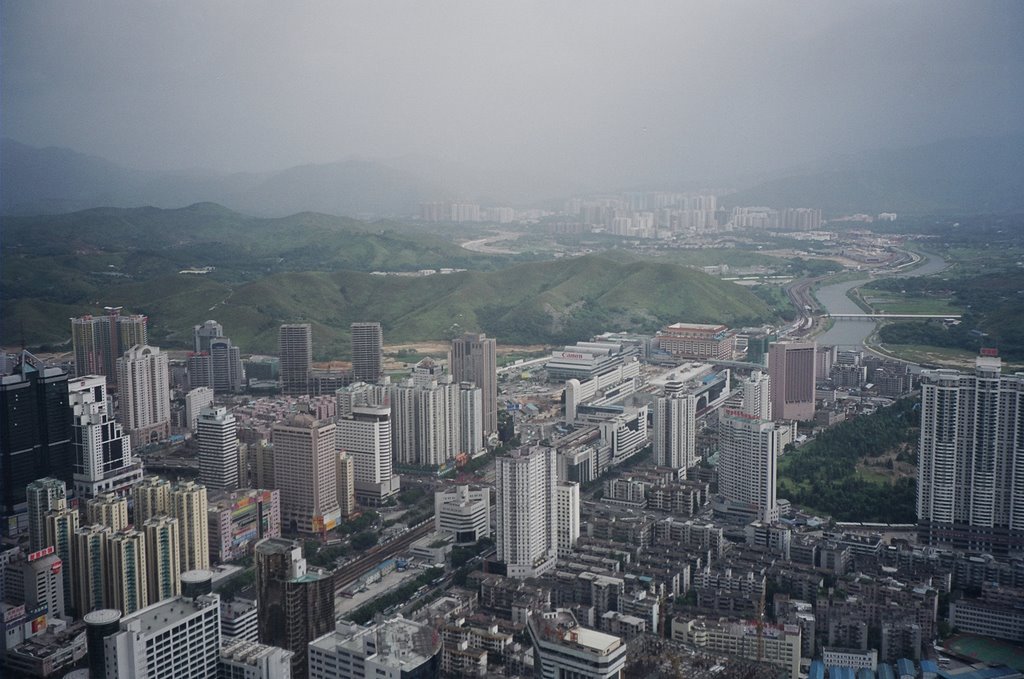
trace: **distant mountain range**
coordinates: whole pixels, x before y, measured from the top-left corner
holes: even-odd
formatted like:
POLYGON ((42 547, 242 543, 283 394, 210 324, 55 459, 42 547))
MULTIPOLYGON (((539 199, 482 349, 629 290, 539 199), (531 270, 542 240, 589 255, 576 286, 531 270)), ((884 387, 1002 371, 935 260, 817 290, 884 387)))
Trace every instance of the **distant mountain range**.
POLYGON ((763 182, 725 197, 721 201, 725 206, 820 207, 829 216, 862 212, 869 213, 890 212, 920 214, 938 213, 953 214, 975 214, 1024 212, 1024 135, 948 140, 911 148, 873 152, 822 163, 801 172, 763 182))
MULTIPOLYGON (((489 204, 534 205, 584 191, 584 187, 538 174, 528 176, 497 170, 484 172, 456 163, 420 156, 408 156, 384 161, 356 160, 298 166, 274 172, 223 174, 200 171, 161 172, 132 170, 109 161, 62 148, 34 148, 6 138, 0 142, 0 212, 21 215, 61 213, 102 206, 175 208, 199 202, 215 202, 249 214, 281 217, 305 211, 360 217, 402 217, 417 214, 419 202, 465 198, 489 204)), ((773 207, 821 207, 828 216, 858 212, 944 213, 957 214, 1024 212, 1024 135, 939 141, 925 146, 868 153, 818 163, 803 170, 788 172, 723 197, 723 205, 763 205, 773 207)))

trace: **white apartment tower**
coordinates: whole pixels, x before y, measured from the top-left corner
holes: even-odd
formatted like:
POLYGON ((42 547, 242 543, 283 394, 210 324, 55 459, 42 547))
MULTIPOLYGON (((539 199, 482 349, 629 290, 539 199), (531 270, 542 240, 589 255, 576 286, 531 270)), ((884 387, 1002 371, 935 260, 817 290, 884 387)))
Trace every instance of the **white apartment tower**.
POLYGON ((168 356, 157 347, 146 345, 134 345, 117 362, 118 390, 122 422, 131 436, 136 448, 169 438, 170 432, 170 397, 168 356))
POLYGON ((556 487, 557 529, 557 551, 559 557, 567 557, 571 554, 580 535, 580 488, 578 483, 566 481, 557 483, 556 487))
POLYGON ((779 518, 776 500, 777 461, 780 450, 779 432, 772 421, 759 419, 742 411, 728 410, 723 413, 720 423, 720 452, 718 466, 720 494, 728 504, 730 513, 735 513, 747 520, 759 520, 771 523, 779 518))
POLYGON ((497 558, 506 564, 509 576, 517 578, 531 577, 542 574, 555 566, 557 549, 557 515, 556 498, 557 468, 555 449, 541 446, 524 446, 496 459, 497 558))
POLYGON ((656 399, 653 410, 653 456, 656 465, 676 469, 687 469, 696 464, 696 397, 682 392, 680 383, 669 383, 665 395, 656 399))
POLYGON ((121 424, 113 419, 108 409, 107 386, 104 376, 90 375, 69 380, 69 398, 72 411, 72 445, 74 449, 74 460, 73 480, 78 500, 85 500, 109 491, 124 493, 142 478, 142 470, 140 461, 131 455, 131 446, 129 436, 123 432, 121 424))
POLYGON ((272 430, 274 479, 281 496, 281 512, 283 524, 291 531, 306 533, 321 533, 337 524, 340 514, 337 498, 336 459, 336 424, 317 420, 309 414, 301 413, 291 416, 287 421, 275 423, 272 430))
POLYGON ((484 450, 483 405, 482 390, 471 383, 463 382, 459 384, 459 441, 458 450, 472 458, 484 450))
POLYGON ((201 410, 198 422, 197 435, 199 446, 200 480, 207 488, 220 491, 230 491, 239 487, 239 451, 235 418, 225 407, 208 408, 201 410))
POLYGON ((213 405, 214 397, 214 392, 212 388, 208 386, 201 386, 190 390, 185 397, 185 410, 190 431, 194 433, 197 429, 199 417, 202 410, 213 405))
POLYGON ((917 495, 918 525, 922 540, 930 544, 991 553, 998 555, 1024 552, 1024 448, 1020 423, 1024 415, 1024 373, 1001 375, 1002 363, 997 356, 983 355, 977 358, 973 375, 947 369, 923 371, 921 378, 921 426, 919 444, 917 495))

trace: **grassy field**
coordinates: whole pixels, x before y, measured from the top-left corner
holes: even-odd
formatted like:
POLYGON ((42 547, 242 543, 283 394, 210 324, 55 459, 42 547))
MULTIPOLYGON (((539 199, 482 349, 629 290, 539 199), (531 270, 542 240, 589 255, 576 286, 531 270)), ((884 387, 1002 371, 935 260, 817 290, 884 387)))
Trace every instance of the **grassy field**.
POLYGON ((960 349, 919 345, 885 344, 887 345, 874 345, 882 352, 900 359, 921 364, 933 364, 948 367, 962 369, 973 367, 977 353, 960 349))
POLYGON ((950 298, 922 297, 896 294, 880 291, 861 289, 861 295, 865 302, 877 313, 910 314, 932 314, 936 315, 949 314, 961 314, 964 310, 950 298))

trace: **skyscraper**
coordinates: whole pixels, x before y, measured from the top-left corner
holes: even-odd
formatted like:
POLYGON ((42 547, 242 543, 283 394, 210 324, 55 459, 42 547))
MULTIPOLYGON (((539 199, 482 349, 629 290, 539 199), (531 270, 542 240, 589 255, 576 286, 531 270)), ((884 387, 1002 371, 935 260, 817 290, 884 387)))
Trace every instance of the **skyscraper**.
POLYGON ((106 599, 108 607, 120 610, 126 615, 148 606, 147 559, 145 537, 142 532, 130 528, 109 534, 106 544, 107 549, 106 560, 107 595, 106 599))
POLYGON ((37 479, 52 476, 70 483, 73 455, 71 444, 71 421, 69 415, 68 376, 66 372, 58 368, 48 367, 28 352, 23 352, 13 374, 0 376, 0 515, 7 517, 3 523, 3 533, 12 525, 9 518, 23 513, 18 530, 27 530, 26 491, 28 484, 37 479))
POLYGON ((455 458, 462 451, 461 420, 460 405, 462 396, 459 387, 441 365, 430 358, 425 358, 414 367, 411 378, 389 388, 389 397, 392 419, 392 440, 396 461, 402 464, 435 467, 442 465, 455 458))
POLYGON ((224 407, 208 407, 201 411, 197 427, 197 437, 199 445, 200 480, 210 490, 233 490, 239 486, 239 450, 234 416, 224 407))
POLYGON ((267 538, 255 546, 255 566, 259 621, 259 639, 262 643, 280 647, 295 653, 292 659, 292 677, 306 677, 308 643, 334 629, 334 607, 335 595, 332 575, 319 569, 307 569, 306 561, 302 556, 302 544, 279 538, 267 538))
POLYGON ((170 433, 170 398, 168 358, 159 348, 146 345, 135 345, 124 353, 117 363, 121 421, 127 429, 136 449, 159 441, 168 440, 170 433))
POLYGON ((331 422, 317 420, 309 414, 301 413, 292 416, 286 421, 275 423, 272 430, 274 476, 276 485, 280 491, 282 522, 289 532, 321 533, 334 527, 341 516, 337 501, 336 472, 336 425, 331 422))
POLYGON ((352 456, 344 452, 338 452, 337 457, 336 478, 339 509, 342 517, 348 517, 355 513, 356 506, 355 485, 355 476, 354 460, 352 456))
POLYGON ((127 350, 136 345, 146 345, 148 340, 147 330, 148 318, 143 315, 121 315, 122 307, 105 307, 106 315, 94 317, 90 315, 71 319, 73 349, 75 356, 75 376, 96 375, 103 375, 110 386, 117 387, 117 361, 127 350))
POLYGON ((768 366, 771 386, 772 416, 777 419, 807 421, 814 418, 816 367, 816 342, 809 342, 777 342, 770 345, 768 366))
POLYGON ((481 389, 483 426, 485 436, 492 434, 497 432, 497 386, 496 341, 492 338, 487 338, 485 334, 466 333, 461 337, 453 340, 449 354, 449 363, 451 374, 456 382, 471 382, 481 389))
POLYGON ((182 481, 173 486, 170 494, 171 514, 178 520, 179 540, 179 559, 181 572, 199 569, 208 569, 210 565, 207 516, 208 504, 206 487, 191 481, 182 481))
POLYGON ((152 604, 180 594, 180 560, 179 551, 180 539, 177 519, 166 515, 156 515, 141 524, 145 536, 147 573, 148 597, 152 604))
POLYGON ((381 324, 377 322, 357 322, 350 325, 353 380, 370 383, 377 383, 383 376, 383 340, 381 324))
POLYGON ((497 559, 505 563, 510 577, 523 578, 542 574, 555 566, 557 549, 557 513, 556 500, 557 466, 555 449, 542 446, 524 447, 513 450, 508 456, 496 457, 497 559))
POLYGON ((193 351, 197 353, 210 351, 210 344, 215 339, 223 337, 223 328, 221 324, 216 321, 211 319, 206 321, 201 325, 194 326, 193 331, 193 351))
POLYGON ((400 480, 393 470, 393 443, 392 408, 386 405, 380 405, 384 400, 383 387, 357 383, 336 391, 339 404, 336 437, 336 449, 350 457, 353 465, 354 481, 354 491, 359 502, 370 505, 378 505, 399 491, 400 480))
POLYGON ((557 551, 559 557, 566 557, 571 554, 580 535, 580 488, 578 483, 566 481, 556 483, 556 515, 557 551))
POLYGON ((240 391, 245 386, 245 373, 244 366, 240 357, 240 349, 228 338, 218 338, 210 341, 211 372, 211 385, 216 393, 228 393, 240 391))
POLYGON ((482 390, 473 383, 464 382, 459 385, 458 402, 459 426, 459 443, 457 447, 458 452, 463 453, 471 457, 475 456, 484 450, 482 390))
POLYGON ((115 421, 108 409, 107 386, 103 377, 94 375, 72 379, 68 385, 72 412, 73 454, 73 477, 76 495, 81 501, 108 491, 123 493, 142 478, 141 462, 131 455, 130 439, 123 431, 120 423, 115 421))
POLYGON ((59 510, 67 507, 67 497, 66 484, 58 478, 46 477, 34 481, 28 485, 26 489, 28 512, 29 552, 35 552, 47 546, 45 518, 46 513, 52 510, 59 510))
POLYGON ((312 367, 312 337, 311 326, 308 322, 300 324, 282 324, 279 329, 279 360, 282 389, 283 394, 296 395, 309 394, 309 380, 312 367))
POLYGON ((172 515, 171 492, 171 485, 169 481, 157 476, 146 476, 140 482, 133 486, 131 490, 133 501, 133 522, 135 526, 141 526, 149 519, 158 515, 172 515))
POLYGON ((72 559, 73 546, 76 533, 79 527, 79 513, 75 510, 64 507, 46 512, 44 519, 46 544, 54 547, 55 553, 63 562, 62 578, 65 606, 70 609, 75 608, 73 580, 72 559))
POLYGON ((923 371, 921 378, 921 425, 919 445, 917 491, 918 526, 921 540, 929 544, 998 554, 1024 551, 1024 444, 1021 440, 1020 422, 1024 414, 1024 374, 1001 375, 1002 363, 997 356, 982 355, 976 359, 974 376, 947 369, 923 371))
POLYGON ((666 394, 656 399, 653 410, 653 455, 655 464, 676 469, 687 469, 696 464, 696 399, 694 395, 683 393, 683 384, 676 382, 671 382, 666 386, 666 394))
POLYGON ((93 525, 79 527, 75 532, 72 543, 72 555, 71 562, 73 573, 73 588, 76 616, 82 616, 94 610, 106 608, 107 566, 107 541, 112 531, 107 526, 93 525))
POLYGON ((105 526, 116 532, 129 527, 128 516, 128 503, 127 498, 109 490, 86 501, 86 521, 90 524, 97 524, 105 526))

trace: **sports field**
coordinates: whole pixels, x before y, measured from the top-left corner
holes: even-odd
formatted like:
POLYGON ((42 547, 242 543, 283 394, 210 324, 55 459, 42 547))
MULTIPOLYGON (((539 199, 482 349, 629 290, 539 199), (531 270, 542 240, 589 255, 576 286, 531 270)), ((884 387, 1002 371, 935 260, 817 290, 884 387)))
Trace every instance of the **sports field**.
POLYGON ((990 638, 967 634, 958 634, 945 642, 945 647, 954 653, 994 665, 1007 665, 1015 669, 1024 671, 1024 646, 990 638))

